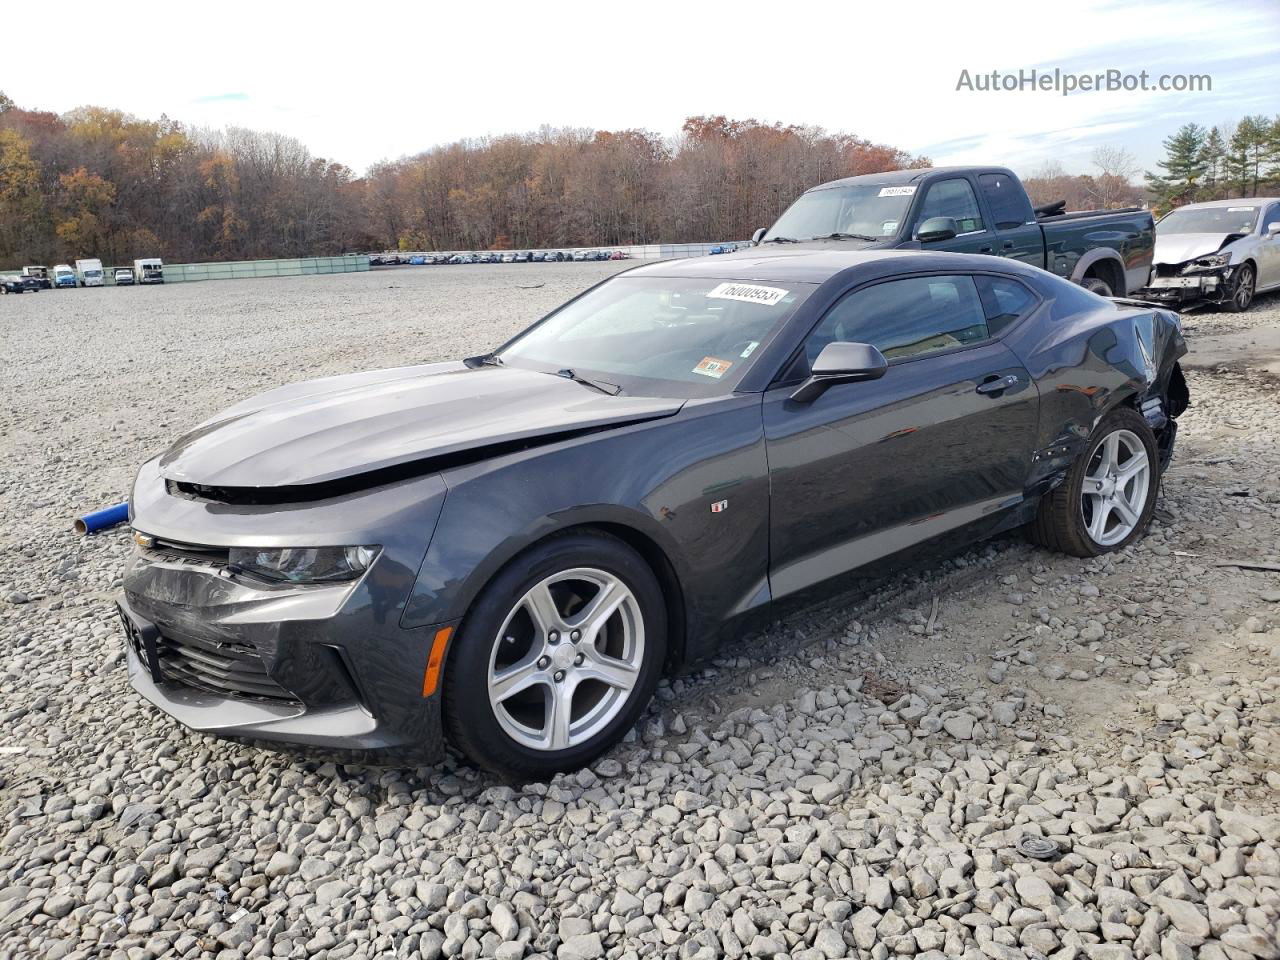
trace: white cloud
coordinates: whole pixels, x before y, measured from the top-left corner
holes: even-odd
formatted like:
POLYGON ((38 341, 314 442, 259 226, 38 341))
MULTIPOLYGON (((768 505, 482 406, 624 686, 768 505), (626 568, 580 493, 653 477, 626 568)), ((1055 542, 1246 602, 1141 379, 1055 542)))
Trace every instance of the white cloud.
MULTIPOLYGON (((706 113, 826 126, 931 155, 938 162, 988 161, 1026 168, 1049 158, 1083 171, 1092 147, 1103 141, 1127 146, 1148 166, 1159 156, 1159 140, 1186 119, 1210 123, 1251 112, 1280 112, 1280 6, 1269 0, 1240 1, 1212 10, 1181 0, 1133 4, 1075 0, 1065 13, 1038 5, 995 7, 918 0, 908 6, 735 0, 731 3, 650 2, 643 5, 489 0, 483 4, 255 3, 164 6, 153 34, 120 47, 99 30, 68 31, 59 37, 58 70, 49 70, 46 50, 37 45, 6 47, 6 91, 22 105, 62 111, 90 102, 154 118, 162 113, 197 126, 243 125, 296 135, 317 153, 357 167, 463 137, 536 129, 543 124, 605 128, 645 127, 670 135, 687 115, 706 113), (1112 69, 1214 74, 1212 94, 975 94, 954 90, 960 72, 1056 67, 1084 72, 1112 69)), ((58 8, 68 22, 94 22, 101 6, 71 1, 58 8)))

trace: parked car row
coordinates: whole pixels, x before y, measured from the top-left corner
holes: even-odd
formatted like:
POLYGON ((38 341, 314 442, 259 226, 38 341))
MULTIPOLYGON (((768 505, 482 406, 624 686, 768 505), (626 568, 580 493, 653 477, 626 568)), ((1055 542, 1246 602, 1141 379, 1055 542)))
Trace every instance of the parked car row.
POLYGON ((579 250, 497 251, 416 254, 410 255, 383 254, 369 256, 370 267, 405 265, 425 265, 491 263, 507 263, 629 260, 629 255, 621 250, 585 249, 579 250))
MULTIPOLYGON (((66 264, 57 264, 51 270, 48 266, 34 265, 23 266, 20 274, 3 275, 0 292, 8 293, 35 292, 57 288, 96 287, 106 286, 106 273, 100 259, 79 259, 73 266, 66 264)), ((111 279, 116 286, 164 283, 162 259, 157 258, 136 259, 132 267, 124 266, 111 269, 111 279)))

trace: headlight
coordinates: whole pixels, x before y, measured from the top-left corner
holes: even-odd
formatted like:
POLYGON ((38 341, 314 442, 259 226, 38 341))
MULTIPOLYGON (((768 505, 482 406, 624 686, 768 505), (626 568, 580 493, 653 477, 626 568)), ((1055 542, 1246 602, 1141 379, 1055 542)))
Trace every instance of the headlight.
POLYGON ((246 548, 230 548, 227 567, 233 572, 244 573, 274 582, 311 583, 339 582, 355 579, 365 572, 379 552, 378 546, 338 546, 334 547, 246 548))
POLYGON ((1228 266, 1230 262, 1230 254, 1215 254, 1209 256, 1198 258, 1187 265, 1182 272, 1187 273, 1218 269, 1228 266))

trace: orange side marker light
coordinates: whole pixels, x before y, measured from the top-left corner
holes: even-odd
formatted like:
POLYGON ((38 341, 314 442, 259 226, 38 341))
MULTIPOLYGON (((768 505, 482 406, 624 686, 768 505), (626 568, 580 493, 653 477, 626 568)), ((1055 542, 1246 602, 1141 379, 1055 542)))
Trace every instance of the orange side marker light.
POLYGON ((454 627, 444 627, 435 632, 424 677, 422 696, 428 697, 434 694, 438 686, 440 674, 447 646, 453 632, 454 627))

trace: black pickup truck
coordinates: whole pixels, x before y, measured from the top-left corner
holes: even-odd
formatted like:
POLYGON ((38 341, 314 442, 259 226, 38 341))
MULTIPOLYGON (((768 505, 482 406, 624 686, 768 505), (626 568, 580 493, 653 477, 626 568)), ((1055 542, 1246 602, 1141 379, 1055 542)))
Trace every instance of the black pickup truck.
POLYGON ((1034 209, 1021 182, 1009 169, 969 166, 902 170, 847 178, 820 185, 802 194, 770 228, 755 231, 754 244, 852 245, 856 248, 912 248, 998 255, 1020 260, 1072 280, 1103 295, 1123 296, 1147 286, 1153 258, 1154 227, 1151 213, 1137 208, 1101 211, 1064 212, 1062 203, 1034 209))

